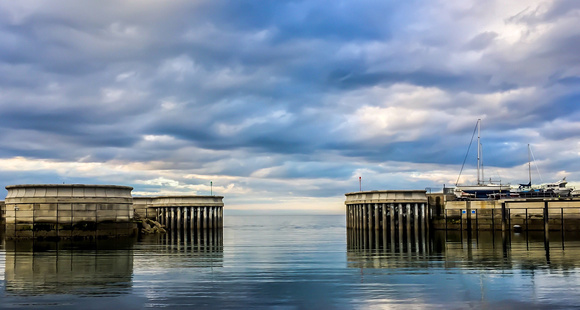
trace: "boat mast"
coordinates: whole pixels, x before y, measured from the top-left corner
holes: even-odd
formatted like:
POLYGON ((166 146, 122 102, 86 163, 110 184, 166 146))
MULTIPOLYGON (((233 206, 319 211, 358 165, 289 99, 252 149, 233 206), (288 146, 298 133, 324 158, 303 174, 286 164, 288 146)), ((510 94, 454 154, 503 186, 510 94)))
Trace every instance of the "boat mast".
POLYGON ((477 125, 478 135, 478 142, 477 161, 477 184, 479 185, 481 184, 480 171, 480 161, 481 153, 480 134, 481 119, 478 119, 477 125))
POLYGON ((531 163, 530 154, 531 150, 530 148, 530 144, 528 144, 528 158, 529 174, 529 182, 531 188, 531 163))

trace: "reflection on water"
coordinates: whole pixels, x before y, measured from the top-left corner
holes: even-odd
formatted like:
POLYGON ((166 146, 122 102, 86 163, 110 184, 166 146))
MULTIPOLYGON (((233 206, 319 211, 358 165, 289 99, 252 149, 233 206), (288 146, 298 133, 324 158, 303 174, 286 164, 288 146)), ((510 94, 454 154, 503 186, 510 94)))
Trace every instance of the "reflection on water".
POLYGON ((381 268, 416 267, 418 262, 426 261, 444 268, 466 268, 523 269, 546 268, 571 269, 580 266, 580 234, 571 232, 560 234, 550 234, 549 240, 545 240, 543 232, 504 233, 500 232, 482 231, 471 233, 464 231, 408 231, 348 230, 347 235, 348 260, 350 267, 361 268, 381 268))
POLYGON ((26 295, 57 294, 75 293, 80 295, 89 294, 126 294, 131 286, 131 279, 133 271, 133 248, 134 240, 130 239, 122 240, 101 240, 94 242, 56 242, 24 240, 16 241, 12 240, 6 241, 5 254, 5 289, 9 294, 26 295))
POLYGON ((95 244, 80 243, 6 243, 6 249, 0 248, 0 308, 99 309, 187 308, 244 309, 282 308, 287 309, 372 309, 386 308, 485 309, 547 309, 576 307, 580 299, 579 236, 552 234, 548 243, 544 242, 542 233, 505 236, 483 232, 471 236, 457 232, 442 232, 400 231, 363 235, 346 230, 343 216, 232 216, 225 218, 224 232, 175 232, 165 235, 150 235, 138 240, 113 240, 113 244, 99 241, 95 244))
POLYGON ((223 265, 223 232, 220 230, 177 230, 168 232, 167 234, 147 235, 140 240, 140 248, 142 251, 139 258, 139 266, 151 268, 178 268, 201 267, 218 267, 223 265))

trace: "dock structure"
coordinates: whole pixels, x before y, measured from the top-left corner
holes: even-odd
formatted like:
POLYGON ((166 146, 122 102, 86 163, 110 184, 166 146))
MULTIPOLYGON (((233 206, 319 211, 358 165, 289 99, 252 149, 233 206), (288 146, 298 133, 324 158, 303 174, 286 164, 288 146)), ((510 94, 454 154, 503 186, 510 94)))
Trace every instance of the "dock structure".
POLYGON ((381 191, 367 191, 350 193, 346 194, 346 210, 347 244, 349 248, 365 249, 382 247, 393 249, 412 248, 414 244, 425 238, 428 235, 431 211, 427 206, 426 190, 383 190, 381 191))
POLYGON ((442 194, 428 194, 423 190, 381 190, 356 192, 346 194, 346 223, 347 229, 369 231, 418 229, 435 230, 493 230, 510 231, 515 229, 524 231, 531 230, 561 230, 580 231, 580 199, 569 197, 564 198, 546 197, 541 198, 497 199, 457 199, 453 196, 442 194))
POLYGON ((45 238, 49 239, 72 238, 102 238, 128 236, 137 234, 137 226, 133 219, 134 214, 131 193, 133 187, 113 185, 59 184, 26 184, 5 186, 8 192, 5 201, 6 238, 11 239, 45 238))
POLYGON ((347 228, 361 230, 391 230, 415 227, 416 228, 422 227, 423 228, 428 227, 430 213, 427 207, 427 199, 425 190, 383 190, 379 191, 369 191, 346 193, 346 200, 347 228))
POLYGON ((223 226, 223 196, 191 196, 170 196, 148 197, 134 197, 133 200, 136 212, 144 217, 156 220, 163 225, 169 230, 204 230, 221 229, 223 226))
POLYGON ((513 230, 514 226, 523 231, 532 230, 546 230, 576 231, 580 230, 580 200, 569 198, 547 198, 508 199, 494 200, 456 200, 446 201, 443 212, 434 218, 433 225, 435 229, 460 230, 494 230, 509 231, 513 230))

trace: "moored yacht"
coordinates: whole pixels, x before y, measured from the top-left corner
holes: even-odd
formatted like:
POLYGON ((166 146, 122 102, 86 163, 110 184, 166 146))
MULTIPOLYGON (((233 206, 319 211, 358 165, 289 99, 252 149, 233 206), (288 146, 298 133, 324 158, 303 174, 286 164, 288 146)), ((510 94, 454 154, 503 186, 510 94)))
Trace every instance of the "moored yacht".
MULTIPOLYGON (((476 126, 478 136, 477 139, 478 148, 477 155, 477 184, 471 185, 456 185, 454 193, 459 198, 488 198, 492 195, 500 194, 500 196, 504 194, 509 194, 510 190, 510 184, 498 184, 491 181, 491 178, 488 182, 484 181, 484 177, 483 166, 481 162, 482 154, 482 149, 480 141, 480 135, 481 119, 478 119, 476 126)), ((472 140, 473 142, 473 135, 472 140)))

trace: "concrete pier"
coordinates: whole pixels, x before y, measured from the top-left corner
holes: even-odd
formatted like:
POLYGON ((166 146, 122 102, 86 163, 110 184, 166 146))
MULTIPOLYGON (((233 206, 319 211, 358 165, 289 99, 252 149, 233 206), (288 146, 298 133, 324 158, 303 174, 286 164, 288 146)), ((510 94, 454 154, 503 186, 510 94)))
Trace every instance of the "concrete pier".
POLYGON ((458 200, 446 201, 443 208, 443 214, 439 214, 433 219, 432 224, 435 229, 462 230, 489 230, 510 231, 517 224, 523 231, 532 230, 539 231, 543 230, 547 232, 552 230, 571 231, 580 230, 580 200, 575 199, 541 198, 523 199, 485 200, 458 200))
POLYGON ((169 230, 173 231, 178 230, 205 230, 222 229, 223 225, 223 196, 160 196, 158 197, 134 197, 133 200, 136 212, 146 217, 157 220, 169 230))
POLYGON ((103 185, 66 184, 29 184, 5 186, 8 192, 5 200, 6 220, 6 239, 25 238, 97 238, 127 236, 137 234, 137 225, 133 222, 134 213, 131 192, 133 188, 127 186, 103 185))
MULTIPOLYGON (((552 198, 502 199, 498 200, 486 199, 456 200, 454 195, 444 194, 428 194, 422 190, 385 190, 348 193, 345 200, 347 217, 346 225, 348 229, 370 231, 388 231, 392 234, 410 235, 424 231, 437 230, 455 230, 476 231, 487 230, 510 231, 517 225, 519 230, 526 231, 530 230, 545 231, 546 236, 552 230, 567 231, 580 231, 580 199, 574 198, 552 198)), ((373 235, 365 234, 364 238, 375 240, 373 235)))
POLYGON ((347 228, 359 230, 390 231, 398 230, 402 234, 404 230, 417 229, 425 225, 425 221, 418 210, 424 210, 427 203, 426 191, 422 190, 385 190, 383 191, 371 191, 350 193, 346 194, 347 228))

